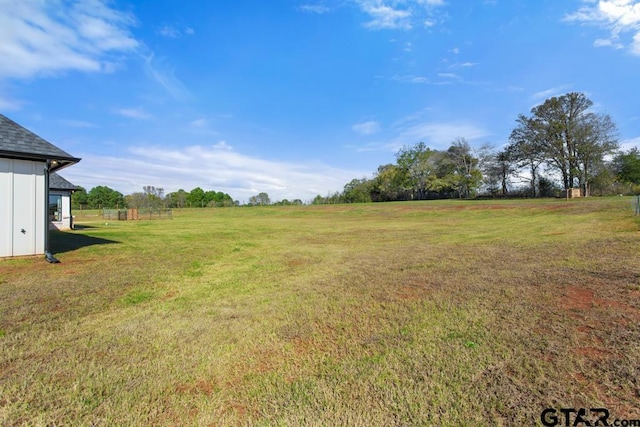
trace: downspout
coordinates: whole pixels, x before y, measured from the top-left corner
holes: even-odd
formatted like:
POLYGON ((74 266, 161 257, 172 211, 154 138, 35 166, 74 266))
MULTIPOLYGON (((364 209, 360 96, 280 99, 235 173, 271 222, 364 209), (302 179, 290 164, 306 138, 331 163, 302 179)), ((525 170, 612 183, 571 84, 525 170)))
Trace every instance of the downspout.
POLYGON ((50 251, 50 241, 49 218, 49 173, 51 165, 51 160, 47 159, 46 162, 44 174, 45 198, 45 202, 44 206, 45 210, 44 221, 45 225, 44 234, 44 253, 46 261, 50 263, 59 263, 60 261, 53 256, 50 251))

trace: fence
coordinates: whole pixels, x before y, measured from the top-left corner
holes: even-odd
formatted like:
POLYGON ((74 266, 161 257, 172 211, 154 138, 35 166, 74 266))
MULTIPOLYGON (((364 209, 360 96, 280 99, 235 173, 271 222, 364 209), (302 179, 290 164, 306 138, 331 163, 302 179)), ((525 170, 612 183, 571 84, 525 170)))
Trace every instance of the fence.
POLYGON ((171 209, 148 209, 137 209, 137 219, 172 219, 173 213, 171 209))
POLYGON ((640 195, 637 195, 633 200, 634 207, 636 216, 640 215, 640 195))
POLYGON ((161 219, 172 219, 173 213, 171 209, 131 209, 127 210, 119 209, 103 209, 103 219, 108 220, 120 220, 161 219))
POLYGON ((126 220, 127 218, 127 210, 117 209, 103 209, 103 219, 108 220, 126 220))

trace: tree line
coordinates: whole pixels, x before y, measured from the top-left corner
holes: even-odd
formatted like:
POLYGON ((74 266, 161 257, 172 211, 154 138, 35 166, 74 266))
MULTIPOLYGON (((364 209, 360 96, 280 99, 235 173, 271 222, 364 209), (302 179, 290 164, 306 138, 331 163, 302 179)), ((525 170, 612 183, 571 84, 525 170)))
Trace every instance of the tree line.
MULTIPOLYGON (((341 191, 315 197, 310 203, 315 204, 417 200, 451 198, 498 197, 550 197, 563 195, 569 188, 579 188, 583 196, 614 194, 640 194, 640 151, 636 148, 620 152, 617 136, 617 127, 609 115, 592 111, 593 102, 582 93, 572 92, 561 96, 550 98, 531 109, 530 115, 520 114, 505 146, 497 149, 487 144, 473 149, 465 138, 455 138, 446 150, 432 149, 422 142, 400 148, 395 155, 395 162, 379 166, 372 178, 352 179, 341 191)), ((145 186, 142 191, 125 196, 121 193, 106 186, 97 186, 88 191, 81 187, 72 198, 73 208, 193 208, 238 206, 239 202, 224 192, 206 191, 197 187, 188 192, 182 189, 165 195, 163 187, 145 186)), ((305 205, 300 199, 272 202, 268 194, 263 192, 249 198, 247 206, 289 205, 305 205)))
POLYGON ((239 202, 233 200, 229 194, 215 191, 206 191, 199 187, 194 188, 189 193, 182 189, 166 194, 163 188, 152 186, 144 186, 142 192, 136 192, 125 196, 121 193, 106 186, 97 186, 88 191, 81 187, 72 196, 72 207, 76 209, 85 208, 90 209, 147 208, 151 209, 191 207, 195 208, 236 206, 239 202))
POLYGON ((532 109, 530 115, 519 114, 506 146, 498 150, 487 144, 474 150, 464 138, 456 138, 446 150, 434 150, 422 142, 401 148, 396 154, 396 162, 379 166, 373 178, 354 179, 345 185, 343 191, 315 198, 312 203, 344 203, 452 198, 471 198, 479 196, 502 197, 546 197, 563 195, 568 188, 579 188, 583 196, 594 194, 640 193, 640 153, 636 147, 626 152, 619 150, 616 125, 608 114, 592 112, 593 102, 581 93, 572 92, 558 97, 552 97, 532 109))

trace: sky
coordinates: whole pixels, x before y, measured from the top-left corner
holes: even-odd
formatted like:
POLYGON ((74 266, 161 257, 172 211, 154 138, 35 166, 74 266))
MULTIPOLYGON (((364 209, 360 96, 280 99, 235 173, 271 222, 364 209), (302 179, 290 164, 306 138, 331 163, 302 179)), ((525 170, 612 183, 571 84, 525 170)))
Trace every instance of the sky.
POLYGON ((274 201, 300 199, 305 201, 340 190, 354 178, 372 178, 379 166, 393 162, 399 148, 423 142, 432 149, 447 149, 456 138, 464 138, 475 148, 488 143, 498 148, 506 144, 519 114, 525 114, 551 96, 580 91, 593 101, 595 112, 609 114, 617 124, 622 148, 640 147, 640 1, 624 0, 173 0, 0 0, 0 112, 83 161, 60 172, 67 179, 88 189, 104 184, 127 195, 150 185, 172 191, 200 188, 225 192, 241 203, 264 191, 274 201))

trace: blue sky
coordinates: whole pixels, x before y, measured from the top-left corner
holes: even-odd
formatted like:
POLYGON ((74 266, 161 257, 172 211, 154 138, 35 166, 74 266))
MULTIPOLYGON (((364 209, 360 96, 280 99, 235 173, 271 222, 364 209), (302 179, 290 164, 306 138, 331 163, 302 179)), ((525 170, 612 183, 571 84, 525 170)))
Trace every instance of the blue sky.
POLYGON ((312 199, 315 195, 338 191, 353 178, 372 177, 379 165, 394 162, 397 149, 423 141, 434 149, 446 149, 456 137, 466 138, 475 148, 487 142, 498 147, 506 143, 517 116, 550 97, 572 91, 583 92, 594 102, 596 111, 609 113, 617 124, 624 148, 640 146, 640 0, 334 0, 214 1, 0 0, 0 111, 83 161, 61 173, 74 183, 88 188, 105 184, 128 195, 149 184, 170 191, 197 187, 226 192, 241 202, 263 191, 273 199, 312 199))

